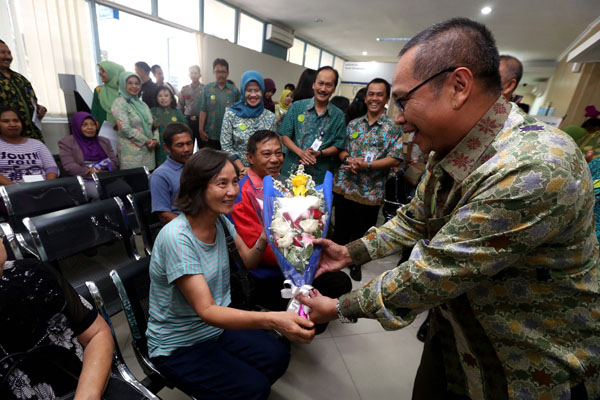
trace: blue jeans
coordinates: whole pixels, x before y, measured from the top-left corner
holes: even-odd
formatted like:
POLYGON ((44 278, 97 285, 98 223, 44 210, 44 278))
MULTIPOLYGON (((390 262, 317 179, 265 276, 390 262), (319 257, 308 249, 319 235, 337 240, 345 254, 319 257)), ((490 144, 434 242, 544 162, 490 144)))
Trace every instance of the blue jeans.
POLYGON ((290 359, 290 351, 288 346, 262 330, 225 330, 219 338, 178 349, 170 355, 153 358, 153 362, 160 372, 179 389, 199 399, 265 399, 269 396, 272 384, 286 372, 290 359))

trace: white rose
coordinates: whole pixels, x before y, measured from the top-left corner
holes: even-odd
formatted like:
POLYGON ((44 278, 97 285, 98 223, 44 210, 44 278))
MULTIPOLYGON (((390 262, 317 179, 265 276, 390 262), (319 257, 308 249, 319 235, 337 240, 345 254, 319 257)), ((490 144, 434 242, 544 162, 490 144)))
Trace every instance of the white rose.
POLYGON ((292 232, 288 232, 287 234, 279 239, 278 238, 277 244, 279 248, 285 248, 290 247, 293 243, 294 235, 292 232))
POLYGON ((276 218, 272 220, 271 226, 271 230, 281 237, 285 236, 289 233, 291 229, 289 223, 285 220, 282 218, 276 218))
POLYGON ((303 231, 307 233, 314 233, 319 227, 319 225, 318 220, 312 219, 307 219, 300 221, 299 224, 303 231))
POLYGON ((310 199, 310 207, 315 208, 320 208, 321 206, 321 201, 319 197, 315 196, 306 196, 307 200, 310 199))

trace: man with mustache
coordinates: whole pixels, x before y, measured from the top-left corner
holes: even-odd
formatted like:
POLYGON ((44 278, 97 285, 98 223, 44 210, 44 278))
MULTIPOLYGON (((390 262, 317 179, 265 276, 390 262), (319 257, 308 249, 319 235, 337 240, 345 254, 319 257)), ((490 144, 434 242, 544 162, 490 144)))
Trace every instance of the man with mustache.
POLYGON ((289 150, 285 158, 282 170, 283 175, 288 176, 291 171, 295 172, 299 164, 304 164, 306 172, 312 176, 317 185, 323 182, 326 171, 330 170, 333 159, 344 145, 345 135, 345 121, 343 112, 329 102, 330 98, 334 92, 339 79, 338 71, 329 66, 324 66, 319 69, 312 87, 314 92, 314 97, 294 102, 287 113, 278 131, 282 136, 282 142, 289 150))
POLYGON ((30 82, 22 75, 10 69, 13 58, 10 50, 4 41, 0 40, 0 107, 7 107, 15 110, 18 114, 23 126, 22 136, 39 140, 43 142, 42 132, 32 121, 35 112, 40 120, 45 116, 47 110, 45 106, 38 104, 36 95, 30 82))
POLYGON ((191 129, 185 124, 176 122, 168 124, 163 132, 164 142, 164 147, 169 154, 166 161, 155 170, 150 177, 150 186, 152 202, 152 213, 158 213, 159 220, 166 224, 178 216, 181 212, 172 204, 179 191, 180 183, 180 178, 184 165, 193 153, 194 142, 191 129))

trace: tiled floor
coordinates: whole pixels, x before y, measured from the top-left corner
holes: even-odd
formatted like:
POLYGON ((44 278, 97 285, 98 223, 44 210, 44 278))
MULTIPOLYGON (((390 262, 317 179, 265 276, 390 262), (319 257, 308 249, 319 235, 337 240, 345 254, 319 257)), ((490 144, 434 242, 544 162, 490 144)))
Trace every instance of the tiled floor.
MULTIPOLYGON (((337 321, 330 323, 329 328, 309 345, 292 344, 292 358, 287 373, 273 385, 270 399, 281 400, 375 399, 379 400, 394 399, 411 399, 413 380, 418 366, 423 344, 416 339, 416 333, 424 317, 422 314, 413 324, 402 330, 389 332, 383 330, 379 323, 371 320, 361 320, 356 324, 342 324, 337 321)), ((121 313, 112 319, 126 363, 138 378, 143 379, 144 375, 137 363, 131 347, 131 339, 125 319, 121 313)), ((395 266, 398 257, 388 258, 370 263, 363 267, 363 282, 353 282, 356 289, 382 272, 395 266)), ((163 389, 158 395, 164 399, 187 399, 187 396, 176 390, 163 389)))

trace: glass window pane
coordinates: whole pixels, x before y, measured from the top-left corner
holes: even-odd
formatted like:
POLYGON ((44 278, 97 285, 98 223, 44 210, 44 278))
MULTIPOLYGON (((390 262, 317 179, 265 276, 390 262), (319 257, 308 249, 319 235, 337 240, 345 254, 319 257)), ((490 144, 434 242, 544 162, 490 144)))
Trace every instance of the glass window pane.
POLYGON ((334 69, 336 69, 337 70, 341 80, 343 74, 344 64, 344 60, 336 56, 334 64, 334 69))
POLYGON ((333 66, 333 55, 327 52, 323 51, 322 50, 321 58, 320 67, 325 66, 333 66))
POLYGON ((168 0, 158 0, 158 16, 164 19, 198 30, 199 28, 199 0, 180 0, 176 1, 168 0))
POLYGON ((162 67, 167 82, 179 89, 189 81, 188 74, 188 67, 199 63, 195 34, 183 31, 120 11, 115 18, 107 18, 111 13, 101 13, 98 9, 98 26, 101 55, 102 60, 109 60, 119 63, 128 71, 134 71, 134 64, 138 61, 145 61, 151 66, 156 63, 162 67), (140 32, 144 32, 144 40, 140 40, 124 45, 123 38, 137 37, 140 32))
POLYGON ((224 39, 226 39, 233 43, 235 39, 235 9, 215 0, 204 0, 204 32, 218 37, 224 39))
POLYGON ((113 0, 114 2, 133 9, 144 12, 148 14, 151 14, 152 10, 151 0, 113 0))
POLYGON ((306 49, 304 66, 308 68, 311 68, 317 70, 319 67, 319 63, 320 49, 316 47, 309 44, 307 44, 306 49))
POLYGON ((238 42, 239 45, 261 52, 263 46, 264 24, 258 20, 245 14, 241 13, 240 18, 238 42))
POLYGON ((293 42, 293 46, 288 50, 288 61, 295 64, 302 65, 303 61, 303 56, 305 43, 301 40, 294 38, 293 42))

